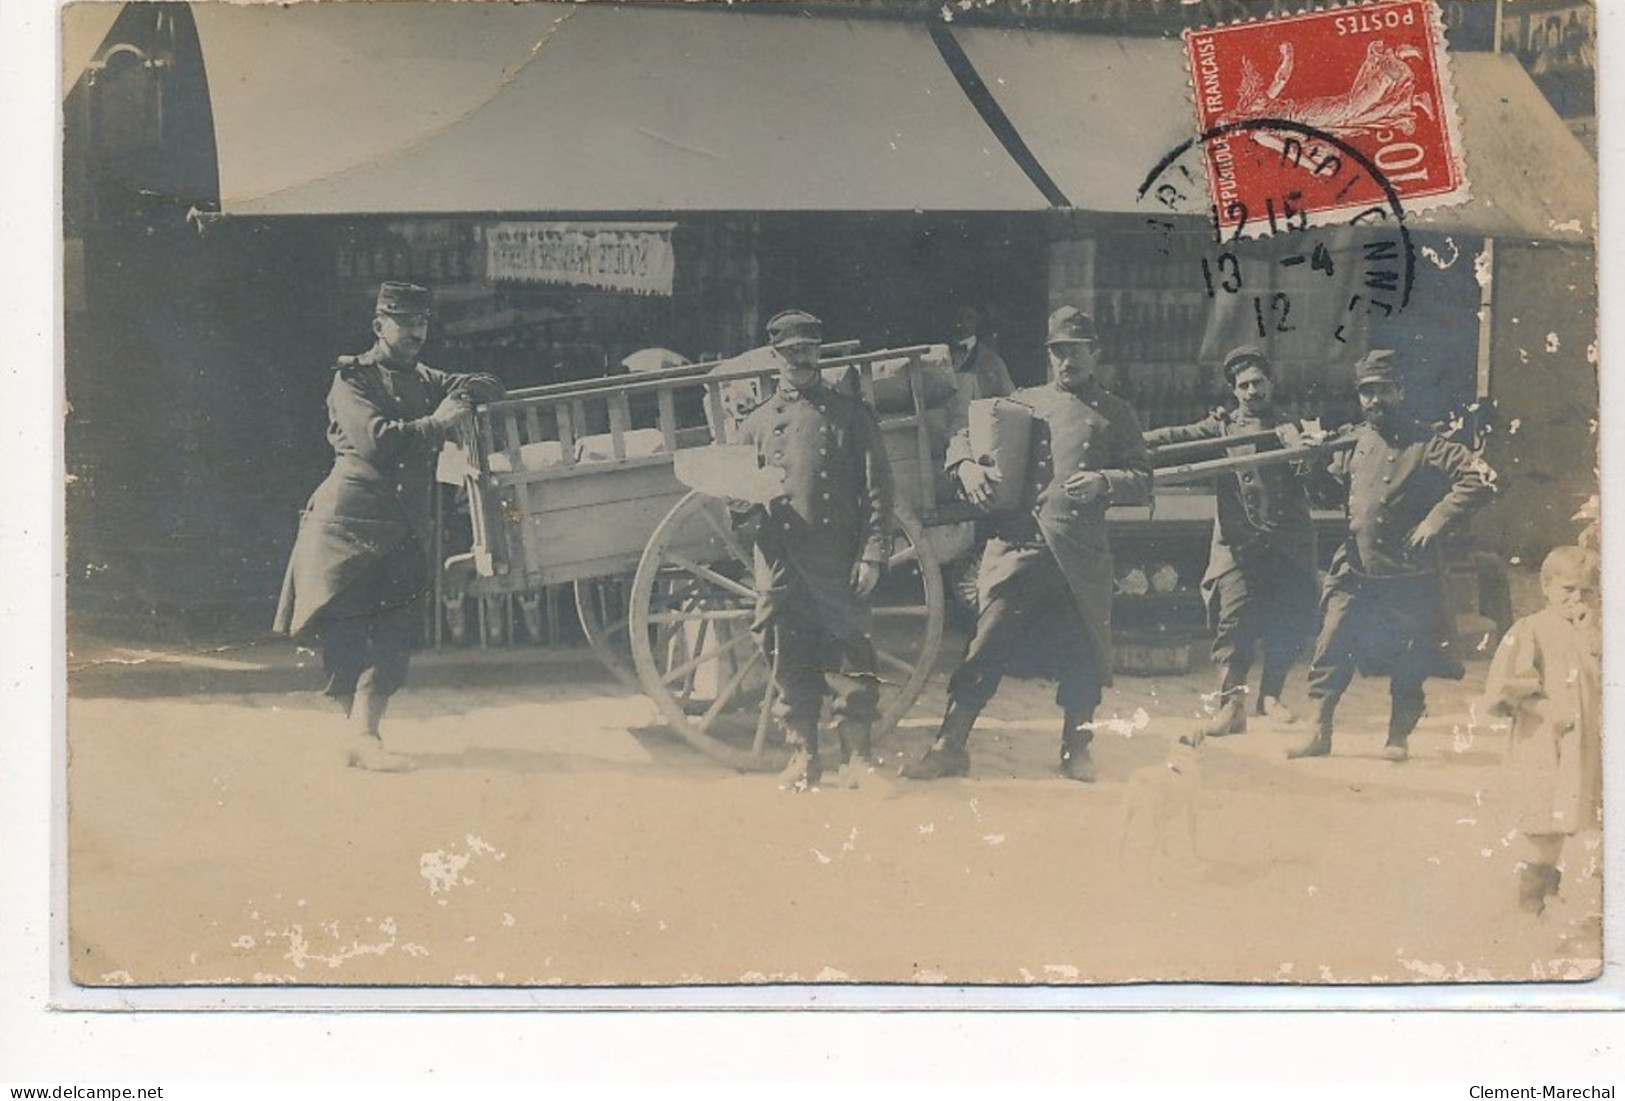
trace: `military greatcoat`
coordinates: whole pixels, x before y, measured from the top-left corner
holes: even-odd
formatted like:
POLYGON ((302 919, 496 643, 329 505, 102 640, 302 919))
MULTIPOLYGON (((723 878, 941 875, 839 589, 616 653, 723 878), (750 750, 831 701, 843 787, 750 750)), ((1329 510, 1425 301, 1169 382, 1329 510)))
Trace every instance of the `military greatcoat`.
POLYGON ((839 639, 863 633, 863 614, 851 586, 851 570, 860 559, 884 565, 889 556, 893 487, 891 471, 876 418, 861 400, 836 392, 819 381, 802 391, 781 383, 772 396, 744 419, 738 442, 755 444, 763 463, 784 470, 784 493, 768 504, 758 535, 759 618, 768 618, 784 610, 778 597, 791 583, 807 597, 805 611, 816 618, 822 632, 839 639))
POLYGON ((1356 429, 1354 450, 1337 458, 1332 470, 1348 480, 1348 535, 1334 555, 1322 595, 1322 624, 1309 676, 1310 696, 1316 698, 1339 693, 1349 664, 1369 675, 1391 675, 1419 685, 1427 676, 1461 677, 1461 665, 1442 648, 1448 640, 1439 576, 1438 546, 1418 551, 1408 546, 1409 537, 1425 518, 1450 527, 1466 519, 1492 496, 1494 473, 1480 457, 1461 444, 1440 437, 1421 424, 1410 421, 1386 437, 1368 424, 1356 429))
POLYGON ((773 712, 791 734, 813 745, 828 675, 835 675, 833 715, 866 729, 877 717, 878 683, 866 607, 853 590, 853 567, 861 560, 883 565, 889 557, 893 485, 877 419, 861 400, 833 391, 820 381, 801 391, 784 383, 741 424, 739 442, 755 444, 762 462, 784 471, 784 491, 763 509, 755 509, 754 579, 757 596, 752 631, 771 663, 777 694, 773 712))
MULTIPOLYGON (((1099 660, 1099 684, 1110 685, 1112 658, 1110 618, 1113 589, 1113 571, 1105 514, 1110 505, 1141 504, 1150 499, 1151 467, 1138 416, 1126 402, 1096 385, 1079 394, 1053 383, 1019 390, 1010 399, 1029 406, 1035 418, 1021 505, 1010 513, 995 518, 993 535, 985 547, 977 584, 983 605, 1051 555, 1064 576, 1091 648, 1099 660), (1083 470, 1103 474, 1109 491, 1087 504, 1070 497, 1063 488, 1068 479, 1083 470)), ((961 434, 949 445, 949 467, 972 458, 968 434, 961 434)), ((1007 668, 1019 675, 1027 662, 1017 661, 1007 668)))
POLYGON ((413 539, 424 557, 433 547, 433 488, 436 459, 447 432, 428 418, 444 398, 458 393, 485 400, 501 396, 502 385, 489 375, 451 374, 418 364, 405 371, 384 366, 376 348, 360 355, 341 357, 334 366, 327 402, 329 421, 327 436, 335 456, 332 470, 314 492, 304 510, 286 573, 273 628, 295 637, 319 628, 323 610, 386 556, 413 539))

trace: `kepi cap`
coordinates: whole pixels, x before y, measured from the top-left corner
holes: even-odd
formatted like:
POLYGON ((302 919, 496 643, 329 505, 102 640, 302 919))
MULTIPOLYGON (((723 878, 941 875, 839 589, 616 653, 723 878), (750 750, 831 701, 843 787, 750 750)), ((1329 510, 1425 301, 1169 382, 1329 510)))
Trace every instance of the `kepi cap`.
POLYGON ((1395 352, 1390 349, 1373 349, 1360 358, 1355 365, 1355 383, 1357 388, 1368 384, 1389 383, 1399 386, 1404 384, 1394 360, 1395 352))
POLYGON ((1240 345, 1227 353, 1222 364, 1222 373, 1227 383, 1233 384, 1237 376, 1248 366, 1257 366, 1267 374, 1272 373, 1272 363, 1262 349, 1255 345, 1240 345))
POLYGON ((433 296, 429 289, 413 284, 401 282, 383 282, 379 289, 376 305, 376 313, 397 316, 427 316, 432 312, 433 296))
POLYGON ((767 330, 770 343, 775 347, 786 347, 811 344, 817 345, 822 343, 822 323, 820 319, 804 311, 791 309, 781 312, 768 321, 767 330))
POLYGON ((1050 315, 1047 344, 1082 342, 1094 342, 1098 337, 1093 317, 1074 306, 1067 305, 1059 308, 1050 315))

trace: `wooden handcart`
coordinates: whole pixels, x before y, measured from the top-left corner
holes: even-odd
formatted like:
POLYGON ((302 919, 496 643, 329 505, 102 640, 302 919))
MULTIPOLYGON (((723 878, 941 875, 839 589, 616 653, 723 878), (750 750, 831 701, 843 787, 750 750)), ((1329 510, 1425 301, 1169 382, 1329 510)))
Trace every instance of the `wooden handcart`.
MULTIPOLYGON (((572 584, 583 633, 605 667, 652 699, 669 726, 692 745, 737 768, 772 767, 768 746, 772 692, 765 661, 749 630, 755 598, 747 537, 733 524, 727 500, 690 489, 678 478, 674 460, 683 451, 729 443, 750 400, 740 400, 741 390, 766 394, 778 368, 776 358, 759 356, 521 391, 477 409, 473 429, 464 440, 473 549, 447 566, 473 576, 458 583, 476 597, 533 592, 550 585, 572 584)), ((925 684, 941 644, 944 613, 943 561, 966 555, 974 540, 968 511, 936 504, 937 459, 932 447, 926 373, 941 370, 942 349, 925 345, 822 358, 827 379, 856 387, 877 409, 897 485, 891 556, 872 602, 872 627, 882 678, 880 738, 906 714, 925 684)))

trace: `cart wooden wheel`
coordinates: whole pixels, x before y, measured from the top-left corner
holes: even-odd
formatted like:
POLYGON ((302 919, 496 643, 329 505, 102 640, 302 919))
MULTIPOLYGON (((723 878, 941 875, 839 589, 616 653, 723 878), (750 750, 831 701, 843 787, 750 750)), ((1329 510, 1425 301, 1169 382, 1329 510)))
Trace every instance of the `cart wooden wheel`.
MULTIPOLYGON (((618 682, 635 691, 642 689, 636 672, 632 649, 629 613, 633 580, 632 576, 617 575, 605 577, 579 579, 572 585, 578 620, 589 646, 600 663, 618 682)), ((687 644, 681 627, 668 626, 654 631, 650 640, 655 647, 681 651, 687 644)), ((691 686, 690 694, 684 697, 683 704, 692 713, 703 713, 709 702, 694 693, 691 686)), ((663 578, 658 583, 663 589, 679 582, 674 578, 663 578)))
POLYGON ((636 690, 640 686, 634 669, 628 625, 630 578, 623 576, 578 579, 573 585, 574 599, 579 624, 591 649, 602 665, 624 686, 636 690))
MULTIPOLYGON (((750 550, 743 534, 733 530, 725 503, 697 492, 685 496, 656 528, 642 558, 631 589, 631 649, 640 684, 667 722, 683 739, 730 765, 749 771, 772 768, 779 756, 766 748, 773 699, 765 660, 749 628, 754 611, 750 550)), ((910 514, 897 513, 888 568, 874 595, 872 631, 882 678, 881 719, 874 735, 881 737, 903 717, 920 694, 941 645, 944 595, 941 571, 918 523, 910 514)))

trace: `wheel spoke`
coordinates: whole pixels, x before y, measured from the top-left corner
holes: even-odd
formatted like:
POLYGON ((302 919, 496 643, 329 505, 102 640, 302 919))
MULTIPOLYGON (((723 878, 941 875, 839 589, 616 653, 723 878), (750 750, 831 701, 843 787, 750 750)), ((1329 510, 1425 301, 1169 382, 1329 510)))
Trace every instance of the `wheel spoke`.
POLYGON ((741 667, 722 689, 715 700, 699 721, 699 727, 707 731, 716 718, 736 694, 746 678, 763 659, 762 651, 758 650, 741 667))
POLYGON ((658 608, 667 610, 656 614, 689 614, 703 603, 702 598, 694 592, 686 593, 673 593, 658 601, 651 600, 650 604, 651 612, 658 608))
POLYGON ((675 552, 668 551, 667 560, 693 575, 734 594, 754 601, 756 594, 752 588, 725 576, 710 568, 695 562, 675 552))
POLYGON ((754 611, 750 608, 730 608, 698 611, 675 611, 652 613, 647 617, 649 624, 667 624, 687 622, 693 620, 720 620, 724 621, 747 620, 753 617, 754 611))
POLYGON ((700 591, 696 579, 684 574, 668 573, 662 574, 663 592, 651 594, 651 601, 657 601, 663 605, 669 605, 674 602, 680 602, 700 591))
MULTIPOLYGON (((702 656, 706 650, 709 637, 711 633, 711 620, 699 619, 693 633, 694 637, 691 646, 691 652, 702 656)), ((691 698, 694 694, 696 678, 695 673, 697 669, 688 674, 685 681, 685 695, 691 698)), ((678 631, 677 637, 686 640, 687 628, 678 631)))
POLYGON ((751 559, 735 535, 717 515, 714 508, 707 507, 700 510, 701 516, 727 547, 737 562, 746 566, 751 566, 751 559))
MULTIPOLYGON (((627 634, 641 687, 676 733, 698 748, 741 769, 760 768, 769 754, 777 702, 770 674, 772 665, 757 647, 744 643, 757 599, 747 561, 754 553, 747 530, 735 528, 716 501, 692 492, 668 512, 650 537, 632 583, 627 634), (731 741, 735 719, 755 727, 754 745, 731 741), (702 623, 709 627, 705 647, 692 646, 702 623)), ((891 652, 878 651, 876 669, 885 680, 878 737, 910 709, 933 667, 941 636, 942 579, 931 543, 915 518, 900 510, 886 556, 896 573, 882 593, 872 623, 891 652)))

